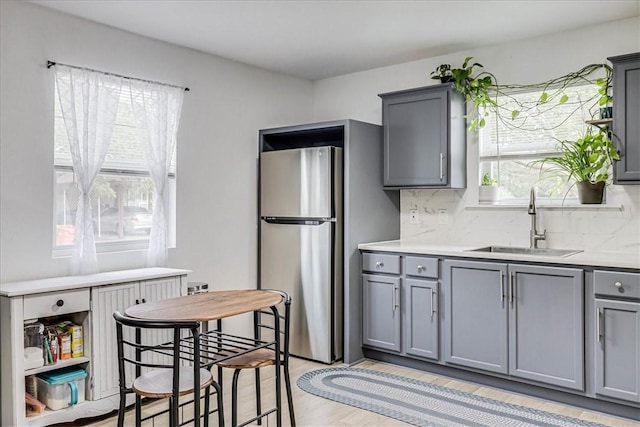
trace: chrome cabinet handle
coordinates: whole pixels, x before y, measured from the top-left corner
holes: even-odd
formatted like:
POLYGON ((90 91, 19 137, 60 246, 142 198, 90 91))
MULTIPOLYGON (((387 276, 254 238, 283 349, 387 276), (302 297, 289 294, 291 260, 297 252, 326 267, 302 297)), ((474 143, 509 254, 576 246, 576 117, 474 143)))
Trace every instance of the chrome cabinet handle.
POLYGON ((396 308, 400 307, 399 306, 398 303, 397 292, 399 288, 396 286, 394 286, 393 291, 392 302, 393 306, 393 310, 395 313, 396 308))
POLYGON ((617 289, 621 289, 623 285, 622 284, 621 282, 615 282, 614 285, 617 289))
POLYGON ((435 290, 432 289, 431 292, 431 299, 430 303, 431 307, 431 316, 433 319, 433 317, 436 312, 434 304, 434 300, 435 290))
POLYGON ((515 291, 514 288, 514 277, 512 271, 509 275, 509 289, 510 299, 510 303, 513 304, 515 291))
POLYGON ((504 301, 505 296, 504 289, 504 273, 502 270, 500 273, 500 302, 503 303, 504 301))
POLYGON ((442 153, 440 153, 440 180, 443 180, 444 175, 443 164, 444 158, 444 154, 442 153))
POLYGON ((596 326, 596 330, 597 340, 598 342, 602 341, 603 335, 603 329, 601 324, 602 322, 602 309, 599 308, 597 311, 596 326))
POLYGON ((382 268, 384 266, 383 262, 379 261, 377 262, 376 263, 376 268, 382 268))
POLYGON ((418 273, 420 273, 425 270, 425 267, 421 265, 418 265, 417 268, 418 273))

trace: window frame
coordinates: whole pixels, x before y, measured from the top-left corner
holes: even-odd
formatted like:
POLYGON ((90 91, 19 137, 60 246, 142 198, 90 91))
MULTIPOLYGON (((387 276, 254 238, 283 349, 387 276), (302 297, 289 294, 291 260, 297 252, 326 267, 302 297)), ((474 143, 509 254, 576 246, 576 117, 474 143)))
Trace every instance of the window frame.
MULTIPOLYGON (((492 163, 497 163, 500 170, 500 162, 521 160, 531 162, 542 159, 549 156, 554 156, 562 154, 557 150, 549 149, 542 149, 530 152, 514 152, 503 154, 500 145, 504 148, 504 144, 497 143, 498 147, 497 153, 494 154, 482 155, 482 148, 486 135, 489 131, 484 128, 478 128, 478 184, 480 185, 481 178, 484 174, 486 170, 492 168, 492 163), (489 167, 482 167, 487 164, 489 167)), ((550 206, 579 206, 575 185, 570 183, 568 191, 559 191, 554 197, 542 196, 539 195, 537 200, 539 204, 550 206), (574 194, 566 195, 571 190, 574 194)), ((516 206, 527 205, 530 197, 526 197, 499 198, 493 206, 516 206)), ((535 88, 534 90, 522 89, 513 89, 507 93, 512 96, 526 94, 541 94, 546 91, 556 89, 560 86, 551 86, 546 88, 535 88)), ((567 88, 591 87, 596 91, 599 89, 593 81, 588 83, 570 86, 567 88)), ((582 114, 583 122, 585 122, 585 129, 590 125, 585 121, 594 117, 587 118, 582 114)), ((478 115, 483 116, 485 112, 478 108, 478 115)), ((494 116, 491 120, 495 119, 496 112, 489 112, 494 116)), ((492 175, 492 179, 499 179, 500 172, 497 177, 492 175)), ((531 170, 532 175, 535 168, 528 166, 531 170)), ((500 130, 500 135, 504 135, 504 130, 500 130)), ((606 205, 606 195, 602 203, 606 205)), ((500 180, 497 186, 501 189, 500 180)), ((587 110, 592 115, 591 108, 587 110)), ((492 143, 489 136, 489 144, 492 143)), ((504 137, 500 136, 499 140, 504 137)), ((536 182, 540 180, 536 178, 536 182)))

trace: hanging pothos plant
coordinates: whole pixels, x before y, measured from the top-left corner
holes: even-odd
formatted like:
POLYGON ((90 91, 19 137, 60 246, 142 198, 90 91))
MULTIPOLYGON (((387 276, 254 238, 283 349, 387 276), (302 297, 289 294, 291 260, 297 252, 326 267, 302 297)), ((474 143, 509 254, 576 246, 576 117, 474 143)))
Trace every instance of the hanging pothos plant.
POLYGON ((590 64, 577 71, 539 83, 524 85, 513 84, 507 85, 499 85, 494 75, 484 69, 482 65, 476 62, 471 62, 474 57, 467 57, 460 68, 450 68, 449 64, 443 64, 437 67, 432 76, 437 75, 445 65, 450 73, 454 88, 464 96, 466 101, 472 103, 475 110, 467 117, 469 130, 477 130, 485 126, 487 116, 489 111, 494 111, 497 118, 510 127, 522 128, 527 121, 521 116, 532 117, 540 114, 539 110, 543 105, 549 109, 570 102, 575 102, 575 112, 586 105, 590 108, 596 105, 605 106, 611 102, 612 68, 606 64, 590 64), (587 99, 570 100, 570 96, 566 93, 568 88, 582 84, 596 84, 598 88, 598 93, 587 99), (525 91, 532 92, 537 91, 542 93, 536 101, 525 104, 511 94, 525 91), (604 69, 605 76, 594 79, 593 74, 604 69))

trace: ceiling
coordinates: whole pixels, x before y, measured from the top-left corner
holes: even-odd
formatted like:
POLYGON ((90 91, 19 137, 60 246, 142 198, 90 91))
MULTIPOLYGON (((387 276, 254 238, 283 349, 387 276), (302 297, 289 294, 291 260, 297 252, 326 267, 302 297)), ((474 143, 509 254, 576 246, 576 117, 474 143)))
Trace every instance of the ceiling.
POLYGON ((127 0, 32 0, 34 3, 134 33, 301 78, 314 80, 495 44, 559 32, 640 15, 640 0, 522 0, 482 1, 478 0, 370 1, 297 1, 127 0))

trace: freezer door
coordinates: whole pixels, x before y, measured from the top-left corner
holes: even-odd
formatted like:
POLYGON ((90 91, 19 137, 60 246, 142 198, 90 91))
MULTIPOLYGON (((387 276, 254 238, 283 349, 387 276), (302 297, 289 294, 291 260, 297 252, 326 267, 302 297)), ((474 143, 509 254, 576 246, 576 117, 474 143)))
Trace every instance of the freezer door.
POLYGON ((261 153, 260 162, 260 189, 261 217, 316 218, 334 218, 333 193, 332 185, 334 181, 333 166, 334 162, 333 154, 336 150, 332 147, 317 147, 266 152, 261 153))
POLYGON ((261 224, 260 279, 260 288, 265 289, 277 289, 285 291, 291 295, 290 350, 291 354, 327 363, 332 361, 333 294, 333 244, 335 223, 331 222, 321 222, 317 225, 267 223, 263 220, 261 224))

